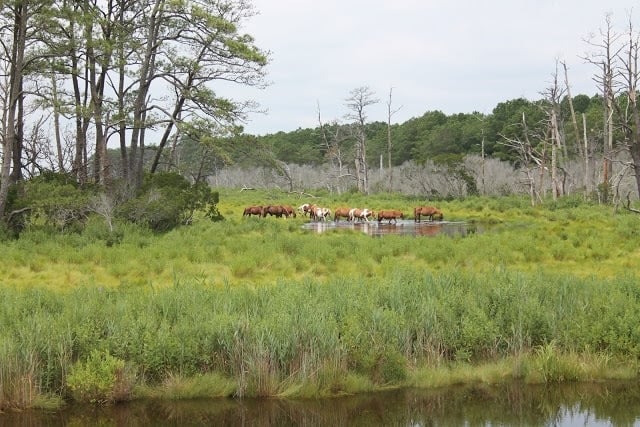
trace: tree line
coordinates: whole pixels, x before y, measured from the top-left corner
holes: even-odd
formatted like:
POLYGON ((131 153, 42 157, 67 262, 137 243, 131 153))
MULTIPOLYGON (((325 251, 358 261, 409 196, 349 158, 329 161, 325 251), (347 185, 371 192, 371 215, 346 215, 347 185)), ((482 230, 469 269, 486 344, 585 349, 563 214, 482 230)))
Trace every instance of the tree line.
POLYGON ((478 112, 447 115, 438 110, 428 110, 424 114, 401 123, 391 123, 394 112, 391 89, 387 100, 388 114, 385 119, 369 120, 367 107, 380 101, 370 87, 356 87, 344 100, 345 114, 342 119, 324 120, 318 106, 318 126, 260 136, 243 135, 225 159, 219 158, 209 173, 218 174, 222 164, 259 165, 281 176, 290 192, 298 186, 309 187, 315 184, 294 178, 293 171, 301 166, 320 168, 330 178, 321 184, 331 191, 355 190, 366 193, 385 189, 384 185, 371 189, 369 176, 373 170, 378 177, 384 175, 388 191, 394 191, 394 170, 408 164, 429 165, 465 183, 465 194, 479 193, 484 174, 467 167, 469 156, 479 158, 483 171, 489 160, 504 162, 514 168, 514 177, 523 183, 534 205, 549 194, 555 199, 578 189, 604 202, 618 201, 633 194, 640 195, 640 108, 637 102, 638 62, 640 33, 635 29, 630 16, 626 30, 618 31, 614 28, 611 15, 606 15, 603 28, 585 42, 588 52, 581 58, 594 66, 594 90, 592 94, 572 94, 569 69, 564 61, 556 60, 550 84, 541 90, 539 100, 520 98, 502 101, 488 114, 478 112), (622 183, 630 184, 621 193, 622 183))
POLYGON ((261 136, 243 134, 242 124, 260 107, 250 100, 235 100, 219 95, 219 88, 229 84, 264 87, 269 54, 256 45, 252 36, 242 32, 243 23, 257 12, 246 0, 196 1, 60 0, 8 0, 0 12, 0 101, 1 111, 0 217, 5 224, 18 213, 33 211, 25 193, 34 177, 45 177, 36 182, 61 182, 99 193, 104 206, 120 206, 150 190, 148 183, 177 182, 173 179, 147 179, 145 175, 166 172, 180 175, 193 185, 234 166, 259 166, 283 178, 290 191, 308 185, 292 175, 296 167, 319 168, 325 178, 322 184, 331 191, 397 191, 395 170, 405 165, 431 165, 464 185, 466 194, 478 193, 489 161, 499 160, 513 166, 525 183, 534 204, 550 191, 554 198, 568 193, 567 176, 587 193, 597 192, 602 200, 611 200, 622 177, 633 177, 637 193, 640 188, 640 108, 637 103, 639 37, 631 17, 625 30, 618 31, 608 15, 602 29, 585 43, 590 51, 582 58, 594 65, 594 95, 572 95, 567 65, 557 60, 552 83, 540 92, 540 100, 514 99, 499 103, 489 115, 477 112, 447 115, 437 110, 428 110, 421 116, 393 125, 394 101, 391 90, 387 99, 388 115, 384 118, 369 118, 368 107, 381 101, 370 87, 357 87, 345 96, 345 117, 325 120, 318 105, 318 126, 261 136), (482 174, 467 167, 470 155, 480 159, 482 174), (158 143, 148 144, 152 131, 158 143), (568 166, 582 164, 579 172, 568 166))

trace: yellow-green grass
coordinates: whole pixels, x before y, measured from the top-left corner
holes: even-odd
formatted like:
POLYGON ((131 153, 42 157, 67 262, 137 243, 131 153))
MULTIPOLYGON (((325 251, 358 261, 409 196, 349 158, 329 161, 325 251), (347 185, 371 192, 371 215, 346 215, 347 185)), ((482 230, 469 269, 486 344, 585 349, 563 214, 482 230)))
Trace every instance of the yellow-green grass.
POLYGON ((384 277, 394 270, 409 267, 433 272, 459 268, 477 272, 504 271, 550 271, 587 277, 591 275, 610 277, 620 274, 635 274, 633 267, 640 259, 640 235, 636 230, 639 217, 622 210, 615 214, 609 206, 581 205, 558 208, 546 206, 530 207, 526 200, 511 198, 503 199, 475 198, 462 201, 427 202, 396 195, 377 196, 369 201, 372 208, 398 208, 409 214, 414 205, 430 203, 441 206, 448 220, 474 222, 487 231, 463 238, 415 238, 404 236, 387 236, 377 240, 358 232, 331 232, 320 235, 303 230, 301 226, 308 218, 289 219, 242 217, 243 206, 268 202, 296 205, 306 201, 316 201, 330 207, 369 202, 362 196, 349 195, 311 199, 285 193, 227 190, 221 194, 220 208, 227 220, 216 224, 198 218, 194 225, 178 229, 162 235, 153 235, 129 230, 120 243, 108 247, 103 241, 77 235, 51 236, 26 233, 19 241, 2 242, 5 263, 0 268, 3 283, 18 287, 45 286, 62 290, 80 286, 99 286, 140 285, 165 286, 177 280, 200 280, 210 283, 239 283, 268 284, 284 278, 297 280, 339 277, 384 277))

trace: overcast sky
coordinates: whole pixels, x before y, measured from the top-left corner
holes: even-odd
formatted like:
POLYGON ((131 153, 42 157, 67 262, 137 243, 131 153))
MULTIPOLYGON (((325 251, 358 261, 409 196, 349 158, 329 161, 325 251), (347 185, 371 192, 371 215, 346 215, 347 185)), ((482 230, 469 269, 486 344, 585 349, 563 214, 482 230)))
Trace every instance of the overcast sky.
MULTIPOLYGON (((598 90, 592 79, 598 69, 582 60, 586 52, 593 50, 585 41, 593 34, 600 42, 599 31, 606 26, 605 17, 610 12, 614 28, 623 33, 627 28, 632 6, 637 2, 630 0, 437 0, 252 0, 258 15, 250 19, 241 30, 254 36, 257 46, 270 53, 271 61, 267 68, 269 85, 266 89, 236 88, 228 95, 238 99, 252 99, 260 103, 266 114, 252 114, 244 131, 259 135, 318 126, 318 107, 323 121, 342 120, 346 113, 345 100, 353 89, 367 85, 381 102, 368 108, 368 121, 386 121, 389 92, 393 88, 392 96, 393 122, 400 123, 429 111, 440 110, 446 114, 478 112, 489 113, 500 102, 521 97, 536 101, 551 84, 557 58, 567 63, 572 94, 594 95, 598 90)), ((640 9, 632 14, 633 23, 640 29, 640 9)))

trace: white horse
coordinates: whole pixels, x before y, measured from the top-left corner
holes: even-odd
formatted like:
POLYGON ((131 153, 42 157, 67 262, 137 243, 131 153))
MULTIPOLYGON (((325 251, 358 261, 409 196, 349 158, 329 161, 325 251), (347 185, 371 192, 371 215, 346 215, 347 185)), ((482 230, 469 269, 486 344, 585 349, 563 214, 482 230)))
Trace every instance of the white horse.
POLYGON ((300 205, 297 209, 300 213, 301 215, 306 216, 309 212, 310 214, 310 206, 312 206, 308 203, 307 203, 300 205))
POLYGON ((331 214, 331 210, 328 208, 321 207, 315 206, 313 210, 312 211, 312 217, 317 221, 326 221, 328 217, 329 218, 331 214))
POLYGON ((373 211, 367 208, 363 209, 354 208, 349 211, 349 220, 352 221, 359 220, 368 222, 370 217, 373 215, 373 211))

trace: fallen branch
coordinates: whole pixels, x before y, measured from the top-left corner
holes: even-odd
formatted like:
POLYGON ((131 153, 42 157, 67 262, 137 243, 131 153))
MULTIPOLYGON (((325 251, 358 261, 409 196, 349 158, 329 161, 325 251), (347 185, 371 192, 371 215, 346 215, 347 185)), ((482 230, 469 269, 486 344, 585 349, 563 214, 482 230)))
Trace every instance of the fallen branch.
POLYGON ((298 194, 301 199, 304 195, 304 197, 315 198, 319 198, 319 196, 311 195, 313 194, 306 193, 302 191, 289 191, 288 194, 298 194))

